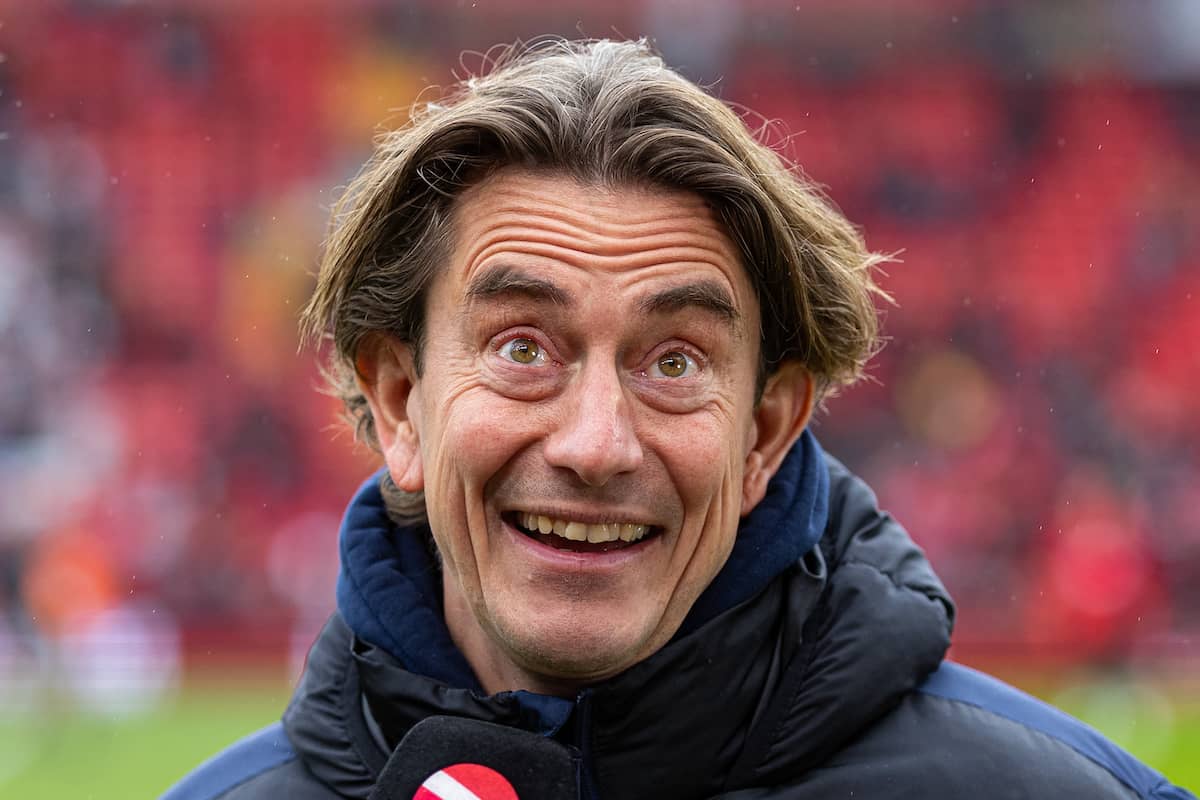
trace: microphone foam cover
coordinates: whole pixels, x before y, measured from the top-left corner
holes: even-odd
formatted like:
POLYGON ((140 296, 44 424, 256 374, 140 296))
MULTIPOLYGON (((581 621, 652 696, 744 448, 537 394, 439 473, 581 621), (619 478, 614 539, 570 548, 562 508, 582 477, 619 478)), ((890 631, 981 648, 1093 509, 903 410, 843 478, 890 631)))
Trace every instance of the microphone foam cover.
POLYGON ((473 795, 481 800, 572 800, 577 797, 578 759, 567 747, 535 733, 481 721, 449 716, 433 716, 420 721, 406 734, 387 761, 368 800, 455 800, 473 795))

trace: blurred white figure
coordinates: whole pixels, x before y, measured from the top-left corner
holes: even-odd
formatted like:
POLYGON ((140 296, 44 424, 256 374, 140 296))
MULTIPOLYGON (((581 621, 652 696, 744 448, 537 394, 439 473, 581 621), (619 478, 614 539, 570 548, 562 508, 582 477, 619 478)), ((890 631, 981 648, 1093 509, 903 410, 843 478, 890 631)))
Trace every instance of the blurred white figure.
POLYGON ((65 684, 83 709, 110 716, 121 716, 147 712, 174 694, 179 685, 181 661, 180 635, 176 623, 160 609, 147 609, 132 603, 71 620, 57 640, 65 684))

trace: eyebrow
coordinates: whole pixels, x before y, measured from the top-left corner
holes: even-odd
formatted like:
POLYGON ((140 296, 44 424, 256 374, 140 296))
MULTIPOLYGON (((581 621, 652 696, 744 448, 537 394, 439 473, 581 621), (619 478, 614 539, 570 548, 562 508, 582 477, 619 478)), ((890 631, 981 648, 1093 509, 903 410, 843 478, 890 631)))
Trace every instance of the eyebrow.
POLYGON ((669 313, 689 308, 697 308, 710 313, 731 324, 737 323, 741 318, 727 290, 716 282, 704 280, 666 289, 643 298, 640 303, 641 310, 646 313, 669 313))
POLYGON ((476 276, 469 285, 466 294, 469 299, 488 299, 509 296, 518 296, 530 299, 546 301, 564 307, 572 305, 571 300, 565 291, 551 282, 525 274, 511 266, 501 266, 476 276))

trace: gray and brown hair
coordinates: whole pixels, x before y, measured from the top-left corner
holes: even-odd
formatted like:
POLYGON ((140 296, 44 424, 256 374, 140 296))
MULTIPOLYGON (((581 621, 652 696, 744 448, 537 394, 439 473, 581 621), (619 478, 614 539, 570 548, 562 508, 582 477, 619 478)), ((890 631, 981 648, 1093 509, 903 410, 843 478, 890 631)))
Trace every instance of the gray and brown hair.
POLYGON ((333 341, 324 369, 333 392, 341 398, 359 437, 378 448, 374 419, 355 381, 354 362, 359 345, 371 334, 385 331, 412 345, 419 374, 426 292, 452 247, 454 203, 462 191, 504 166, 555 172, 579 181, 608 186, 654 186, 694 192, 705 199, 726 228, 757 293, 762 317, 760 383, 783 360, 799 361, 815 379, 819 398, 858 379, 878 343, 878 321, 872 295, 884 296, 874 282, 874 267, 887 258, 868 251, 858 231, 798 170, 757 139, 732 109, 666 66, 645 42, 545 40, 505 48, 482 75, 461 81, 438 100, 415 110, 406 126, 380 137, 375 152, 336 205, 315 291, 302 314, 301 327, 305 342, 333 341))

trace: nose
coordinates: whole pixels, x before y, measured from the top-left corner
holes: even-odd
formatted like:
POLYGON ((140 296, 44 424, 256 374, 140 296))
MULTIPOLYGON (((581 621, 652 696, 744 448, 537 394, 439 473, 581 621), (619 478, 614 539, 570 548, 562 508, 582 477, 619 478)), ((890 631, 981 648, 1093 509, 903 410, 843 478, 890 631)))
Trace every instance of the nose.
POLYGON ((553 466, 573 470, 586 485, 603 486, 615 475, 636 470, 642 464, 643 452, 635 431, 630 407, 615 368, 592 363, 568 388, 563 398, 562 417, 557 427, 546 439, 544 451, 547 462, 553 466))

